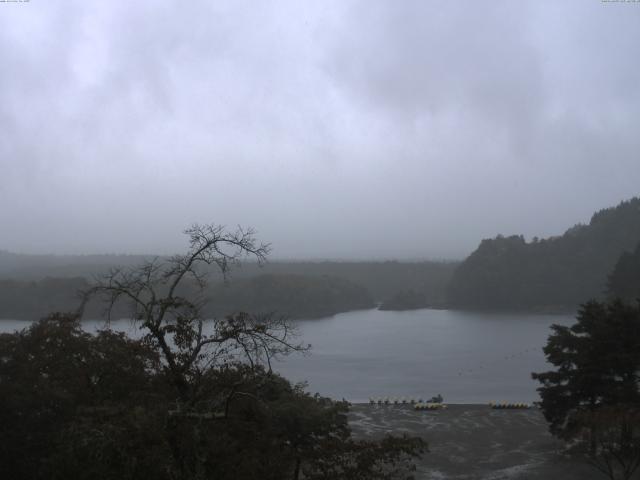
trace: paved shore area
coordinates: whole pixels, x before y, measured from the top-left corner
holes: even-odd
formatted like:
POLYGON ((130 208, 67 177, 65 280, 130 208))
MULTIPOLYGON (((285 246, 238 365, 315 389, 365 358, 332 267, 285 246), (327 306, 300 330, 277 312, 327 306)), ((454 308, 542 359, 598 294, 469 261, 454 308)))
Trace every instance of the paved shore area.
POLYGON ((425 453, 417 466, 416 479, 491 480, 509 479, 546 480, 601 480, 606 478, 592 467, 562 454, 563 445, 548 433, 546 422, 538 409, 510 410, 494 410, 485 405, 449 405, 447 409, 434 411, 417 411, 410 405, 380 405, 356 404, 351 407, 350 424, 355 436, 361 438, 377 438, 389 433, 400 435, 405 433, 422 437, 429 445, 429 453, 425 453))

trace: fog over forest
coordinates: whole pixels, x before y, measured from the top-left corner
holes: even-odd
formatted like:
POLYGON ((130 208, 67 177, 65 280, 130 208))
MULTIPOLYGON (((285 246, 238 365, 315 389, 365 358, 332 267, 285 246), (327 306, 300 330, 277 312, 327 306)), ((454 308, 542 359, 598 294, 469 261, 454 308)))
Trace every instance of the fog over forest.
POLYGON ((400 258, 463 259, 483 239, 500 233, 545 236, 562 234, 569 225, 588 221, 594 211, 638 194, 640 182, 638 116, 640 112, 639 7, 622 3, 594 1, 390 2, 349 1, 297 2, 251 2, 167 1, 105 2, 36 0, 0 4, 0 117, 0 249, 21 253, 174 253, 186 246, 181 231, 195 221, 256 227, 260 239, 273 243, 272 258, 400 258))

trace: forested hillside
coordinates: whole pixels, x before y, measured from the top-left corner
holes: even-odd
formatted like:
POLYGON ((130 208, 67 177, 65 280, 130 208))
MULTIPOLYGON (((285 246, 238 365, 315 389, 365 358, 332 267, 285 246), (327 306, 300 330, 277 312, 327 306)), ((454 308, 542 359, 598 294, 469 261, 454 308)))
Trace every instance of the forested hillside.
POLYGON ((615 267, 608 280, 608 292, 611 297, 618 297, 629 302, 640 300, 640 242, 633 252, 624 252, 619 259, 615 267))
POLYGON ((606 294, 607 279, 623 252, 633 250, 640 241, 640 198, 633 198, 614 207, 601 210, 593 215, 588 225, 577 225, 569 229, 561 236, 527 242, 522 236, 504 236, 483 240, 475 251, 456 269, 448 289, 448 300, 454 307, 501 309, 533 309, 550 310, 571 309, 591 298, 600 298, 606 294))
MULTIPOLYGON (((296 319, 321 317, 347 311, 374 307, 374 302, 366 289, 342 278, 322 276, 273 275, 260 276, 213 283, 206 293, 209 300, 202 312, 209 317, 221 317, 240 311, 261 314, 271 313, 296 319)), ((51 312, 62 311, 75 311, 81 302, 78 292, 89 288, 89 283, 85 278, 47 279, 37 281, 0 280, 0 319, 11 319, 34 320, 43 318, 51 312)), ((85 318, 101 318, 104 314, 104 306, 94 301, 86 305, 85 318)), ((124 303, 116 304, 113 315, 124 318, 130 314, 129 306, 124 303)), ((180 294, 188 297, 194 295, 195 288, 188 286, 181 290, 180 294)))
MULTIPOLYGON (((228 289, 215 292, 229 306, 242 297, 246 309, 257 307, 314 317, 324 312, 336 313, 338 305, 348 306, 347 310, 395 298, 403 292, 412 291, 418 294, 430 305, 443 305, 446 300, 446 287, 458 263, 453 262, 417 261, 273 261, 261 266, 254 262, 246 262, 232 272, 228 289), (264 294, 264 284, 268 278, 277 279, 267 302, 264 294), (366 290, 367 301, 357 300, 353 305, 343 300, 348 297, 363 299, 363 292, 355 294, 355 286, 366 290), (284 301, 283 291, 300 296, 298 300, 291 299, 284 301), (326 293, 329 283, 334 291, 341 291, 342 297, 326 293), (236 282, 247 290, 240 293, 235 286, 236 282), (320 298, 325 298, 326 307, 320 305, 320 298), (266 275, 262 280, 249 280, 266 275)), ((39 318, 51 312, 45 308, 67 305, 74 296, 80 281, 88 282, 114 268, 136 265, 154 256, 130 255, 23 255, 0 251, 0 279, 6 291, 0 294, 0 318, 16 318, 16 314, 22 312, 17 318, 39 318), (62 297, 52 290, 55 283, 57 291, 69 287, 62 297)), ((210 272, 213 283, 223 281, 216 270, 210 272)))
POLYGON ((75 278, 47 278, 36 281, 0 280, 0 319, 10 319, 35 320, 46 317, 50 312, 69 311, 77 309, 80 303, 79 291, 88 288, 89 284, 86 279, 79 277, 75 278))
POLYGON ((212 315, 221 316, 240 310, 258 314, 274 312, 292 318, 317 318, 351 310, 373 308, 374 302, 366 289, 342 278, 324 276, 276 275, 270 274, 236 280, 226 283, 219 283, 212 289, 211 296, 213 300, 205 311, 212 315))
POLYGON ((376 302, 383 302, 402 291, 411 290, 422 292, 434 303, 444 303, 446 296, 446 288, 459 262, 419 261, 321 261, 317 262, 307 261, 271 261, 260 269, 254 264, 246 264, 240 269, 233 271, 234 278, 248 277, 263 274, 303 275, 339 277, 366 288, 376 302))
MULTIPOLYGON (((365 287, 376 301, 384 301, 402 291, 409 290, 426 293, 432 302, 443 303, 446 295, 446 286, 459 262, 431 261, 271 261, 260 267, 254 262, 245 262, 231 273, 234 279, 247 278, 266 274, 340 277, 365 287)), ((92 279, 95 275, 107 273, 111 268, 135 265, 154 256, 130 255, 20 255, 0 250, 0 279, 31 280, 41 280, 45 278, 66 278, 81 277, 92 279)), ((213 278, 220 280, 219 272, 211 271, 213 278)))

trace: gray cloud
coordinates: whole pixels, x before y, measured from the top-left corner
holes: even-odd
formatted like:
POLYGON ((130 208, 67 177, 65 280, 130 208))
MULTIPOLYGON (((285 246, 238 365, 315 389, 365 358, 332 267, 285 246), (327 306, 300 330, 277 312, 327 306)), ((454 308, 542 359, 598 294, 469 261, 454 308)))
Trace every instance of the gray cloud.
POLYGON ((269 2, 87 2, 35 2, 0 5, 0 64, 4 73, 0 78, 0 224, 4 225, 0 248, 29 252, 172 252, 182 248, 181 230, 193 221, 254 225, 279 257, 462 257, 483 237, 512 233, 543 236, 557 234, 597 209, 638 194, 640 138, 635 125, 640 109, 640 68, 635 47, 640 40, 640 6, 595 2, 269 2))

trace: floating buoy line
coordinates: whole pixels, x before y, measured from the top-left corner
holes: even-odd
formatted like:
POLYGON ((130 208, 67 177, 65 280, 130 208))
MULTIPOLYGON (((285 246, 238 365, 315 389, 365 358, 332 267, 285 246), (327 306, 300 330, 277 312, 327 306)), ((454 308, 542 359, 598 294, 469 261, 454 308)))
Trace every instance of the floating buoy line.
POLYGON ((413 406, 415 410, 437 410, 446 409, 447 405, 443 403, 417 403, 413 406))
POLYGON ((371 398, 369 400, 369 404, 387 405, 414 404, 418 403, 422 403, 425 401, 421 398, 416 400, 415 398, 405 398, 383 397, 371 398))
POLYGON ((531 408, 531 405, 527 403, 513 403, 501 402, 503 403, 497 402, 499 403, 490 402, 489 405, 492 409, 527 409, 531 408))
POLYGON ((421 398, 404 398, 382 397, 369 399, 369 404, 374 405, 412 405, 415 410, 429 410, 446 409, 447 405, 442 402, 429 401, 425 401, 421 398))
MULTIPOLYGON (((412 398, 378 397, 368 399, 370 405, 411 405, 416 410, 443 410, 448 408, 448 405, 442 402, 425 401, 421 398, 412 398)), ((517 402, 489 402, 488 406, 492 409, 528 409, 532 408, 531 403, 517 402)))
MULTIPOLYGON (((446 408, 446 404, 443 403, 441 397, 425 401, 423 398, 389 397, 373 397, 369 399, 369 404, 374 405, 413 405, 416 410, 434 410, 446 408)), ((533 346, 514 353, 502 356, 498 359, 491 361, 479 364, 474 368, 462 369, 458 370, 457 376, 473 374, 480 370, 494 366, 499 363, 507 362, 521 357, 527 354, 541 351, 541 346, 533 346)), ((532 407, 529 403, 489 402, 489 407, 493 409, 527 409, 532 407)))

